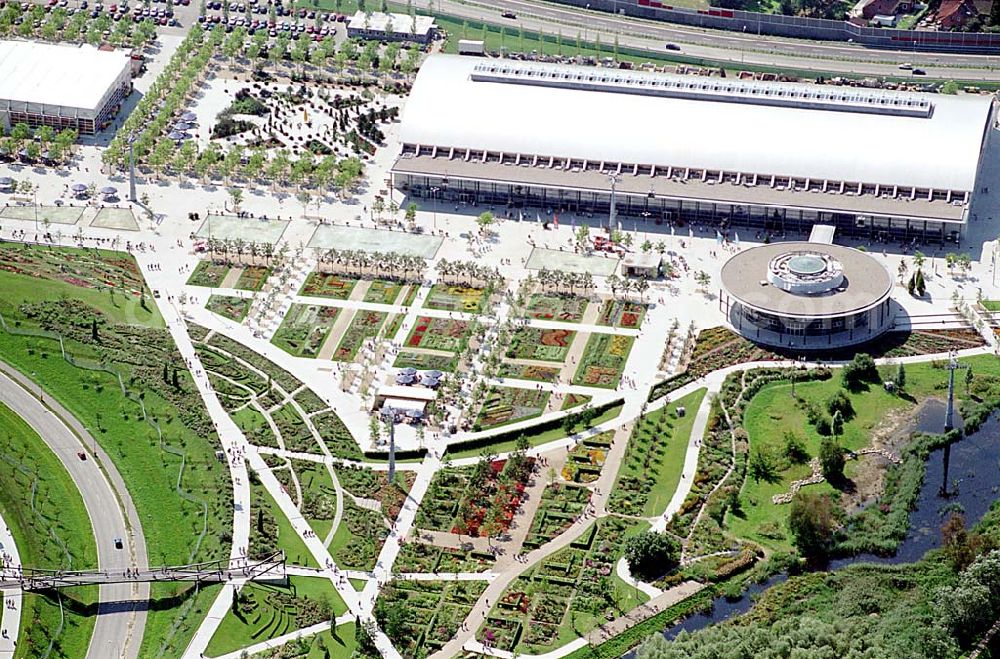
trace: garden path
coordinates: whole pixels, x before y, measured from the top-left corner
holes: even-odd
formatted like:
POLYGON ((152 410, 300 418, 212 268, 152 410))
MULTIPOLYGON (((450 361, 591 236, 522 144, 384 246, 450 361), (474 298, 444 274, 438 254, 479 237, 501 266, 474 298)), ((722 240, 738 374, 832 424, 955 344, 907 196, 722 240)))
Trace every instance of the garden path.
POLYGON ((454 356, 454 353, 443 350, 424 348, 408 347, 404 349, 409 352, 446 357, 450 357, 454 356))
POLYGON ((335 352, 347 328, 355 316, 355 312, 343 308, 339 313, 326 339, 317 356, 318 359, 327 360, 331 359, 335 352))
POLYGON ((324 546, 328 548, 331 543, 338 528, 343 519, 344 503, 343 503, 345 494, 334 469, 330 463, 326 463, 326 468, 332 480, 334 487, 336 499, 335 515, 329 531, 327 535, 323 540, 324 546))
MULTIPOLYGON (((565 364, 564 362, 545 361, 517 358, 505 358, 504 361, 511 364, 544 367, 558 369, 564 368, 565 364)), ((536 385, 540 383, 531 381, 536 385)))
POLYGON ((596 325, 600 314, 602 303, 589 301, 581 319, 581 324, 586 325, 596 325))
MULTIPOLYGON (((595 512, 593 517, 580 517, 564 532, 548 543, 524 556, 522 562, 515 561, 513 555, 509 554, 499 557, 493 571, 498 574, 475 604, 466 619, 466 629, 459 632, 431 658, 436 659, 446 659, 460 654, 468 642, 475 642, 475 633, 490 610, 489 601, 496 602, 510 583, 520 575, 552 554, 568 546, 579 537, 600 517, 605 515, 607 500, 617 474, 615 469, 605 469, 592 485, 594 493, 590 500, 595 512)), ((631 422, 618 429, 606 459, 606 465, 618 465, 623 458, 632 426, 631 422)))
POLYGON ((371 285, 371 280, 365 279, 360 279, 352 289, 348 298, 350 301, 363 301, 371 285))
POLYGON ((534 319, 529 319, 526 324, 527 326, 542 329, 563 329, 586 333, 594 333, 594 332, 636 337, 641 333, 641 329, 614 327, 592 323, 567 323, 558 321, 534 319))
MULTIPOLYGON (((18 637, 21 619, 22 592, 20 588, 13 588, 0 590, 4 604, 0 616, 0 622, 3 632, 0 636, 0 659, 12 659, 18 637), (14 605, 9 608, 7 604, 9 599, 14 605)), ((17 567, 21 565, 18 549, 9 528, 0 516, 0 564, 9 567, 17 567)))
POLYGON ((411 289, 415 284, 403 284, 400 288, 396 298, 393 302, 394 306, 404 308, 403 304, 408 294, 411 289))
POLYGON ((222 281, 219 286, 219 288, 231 289, 235 289, 238 281, 243 272, 243 268, 237 267, 231 267, 222 281))
POLYGON ((559 380, 568 384, 571 383, 585 351, 585 348, 591 335, 589 332, 578 331, 575 335, 572 343, 565 357, 560 370, 559 380))
POLYGON ((708 586, 705 584, 689 580, 681 583, 663 592, 646 603, 619 617, 591 631, 586 637, 588 644, 596 646, 620 634, 643 621, 672 606, 694 595, 708 586))

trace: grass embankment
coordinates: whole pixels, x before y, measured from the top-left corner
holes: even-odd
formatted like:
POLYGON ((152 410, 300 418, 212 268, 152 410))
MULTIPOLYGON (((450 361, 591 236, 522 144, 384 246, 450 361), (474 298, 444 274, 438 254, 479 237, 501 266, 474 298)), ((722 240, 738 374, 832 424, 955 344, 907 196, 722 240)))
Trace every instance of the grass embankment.
MULTIPOLYGON (((60 461, 34 430, 9 408, 0 404, 0 499, 0 515, 9 526, 23 566, 54 569, 88 569, 97 567, 97 549, 88 513, 78 490, 60 461)), ((61 632, 56 633, 60 626, 59 595, 25 594, 15 658, 26 658, 44 655, 52 642, 55 656, 81 657, 86 654, 94 624, 94 618, 77 613, 67 603, 61 632)), ((62 595, 86 606, 97 602, 97 587, 64 590, 62 595)), ((5 622, 10 613, 5 606, 1 615, 5 622)))
MULTIPOLYGON (((227 612, 206 650, 206 655, 212 657, 236 651, 242 648, 287 634, 300 628, 327 621, 346 612, 348 608, 329 580, 324 578, 292 576, 287 586, 258 583, 248 583, 240 590, 238 603, 227 612)), ((353 640, 353 634, 345 638, 343 625, 337 632, 343 641, 353 640)), ((332 656, 351 656, 334 652, 332 656)), ((333 651, 334 646, 326 645, 333 651)), ((309 643, 317 643, 313 638, 309 643)))
MULTIPOLYGON (((231 486, 225 465, 214 456, 219 445, 210 420, 187 370, 172 368, 182 362, 131 256, 118 252, 4 246, 0 254, 0 265, 17 268, 34 276, 0 271, 0 311, 14 331, 42 329, 62 335, 68 354, 119 372, 130 394, 142 400, 149 419, 160 423, 163 444, 153 426, 143 419, 140 405, 123 394, 117 377, 108 372, 78 368, 62 358, 58 340, 0 332, 0 353, 4 360, 37 382, 89 430, 113 460, 138 510, 151 564, 182 564, 227 556, 232 516, 231 486), (66 283, 63 270, 51 266, 57 257, 83 284, 66 283), (111 277, 118 292, 96 288, 111 277), (177 487, 197 501, 184 501, 177 487), (137 291, 146 290, 144 308, 137 291), (207 533, 205 520, 202 502, 207 506, 207 533)), ((204 610, 207 593, 203 589, 196 604, 189 604, 193 591, 186 586, 156 584, 139 656, 157 655, 167 637, 173 640, 162 648, 164 657, 180 656, 197 621, 183 620, 182 612, 204 610)))

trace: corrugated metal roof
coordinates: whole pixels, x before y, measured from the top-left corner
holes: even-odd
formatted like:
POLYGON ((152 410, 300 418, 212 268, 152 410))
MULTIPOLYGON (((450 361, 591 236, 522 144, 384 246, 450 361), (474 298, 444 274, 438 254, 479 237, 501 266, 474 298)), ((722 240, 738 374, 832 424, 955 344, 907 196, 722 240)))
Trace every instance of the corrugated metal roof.
POLYGON ((422 65, 403 114, 400 136, 404 143, 641 164, 949 190, 973 191, 983 134, 989 117, 991 97, 964 95, 939 95, 861 90, 788 83, 762 83, 686 77, 538 63, 510 62, 525 81, 473 81, 474 68, 485 66, 482 60, 435 54, 422 65), (601 85, 627 88, 611 90, 571 88, 566 77, 569 72, 610 77, 601 85), (911 108, 931 106, 925 117, 887 112, 881 99, 900 100, 911 108), (681 88, 678 79, 688 83, 683 97, 652 94, 647 89, 681 88), (784 91, 780 100, 753 102, 764 90, 784 91), (805 107, 819 102, 839 109, 805 107), (835 91, 845 97, 841 102, 831 96, 835 91), (704 87, 704 83, 722 86, 719 90, 704 87), (714 101, 712 94, 733 97, 714 101))
POLYGON ((109 88, 130 64, 130 58, 124 51, 106 52, 90 46, 59 45, 24 41, 0 41, 0 99, 73 108, 95 109, 109 88))

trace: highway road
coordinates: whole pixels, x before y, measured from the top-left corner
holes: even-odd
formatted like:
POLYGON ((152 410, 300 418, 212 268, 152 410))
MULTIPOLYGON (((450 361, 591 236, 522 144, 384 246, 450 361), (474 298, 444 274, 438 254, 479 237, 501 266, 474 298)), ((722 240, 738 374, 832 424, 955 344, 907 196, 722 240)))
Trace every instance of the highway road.
POLYGON ((746 33, 704 29, 611 14, 532 0, 491 0, 490 5, 452 0, 414 0, 415 6, 426 10, 431 2, 436 12, 507 26, 513 44, 520 26, 527 31, 543 31, 549 34, 562 33, 568 55, 578 32, 585 41, 593 41, 599 32, 602 44, 610 48, 616 34, 621 47, 635 48, 666 54, 665 43, 674 43, 681 47, 681 54, 724 62, 810 71, 905 77, 911 74, 898 68, 900 63, 910 63, 925 70, 928 77, 961 80, 1000 81, 1000 59, 994 56, 871 49, 851 43, 797 40, 756 35, 754 25, 748 25, 746 33), (501 12, 515 12, 517 19, 502 19, 501 12))
MULTIPOLYGON (((97 446, 97 460, 92 451, 95 444, 94 439, 67 410, 47 396, 43 396, 44 405, 38 398, 39 387, 23 375, 5 364, 0 363, 0 401, 9 407, 34 429, 61 461, 79 490, 87 509, 96 539, 99 569, 123 571, 129 567, 145 567, 147 563, 146 547, 137 514, 121 478, 109 457, 97 446), (116 549, 113 542, 117 538, 123 539, 123 549, 116 549), (123 507, 127 510, 132 532, 128 531, 123 507), (88 458, 82 461, 77 455, 83 450, 88 458), (98 465, 99 460, 107 474, 98 465)), ((146 617, 145 601, 149 598, 149 585, 142 582, 100 586, 100 607, 87 657, 93 659, 108 659, 112 657, 137 659, 146 617)))

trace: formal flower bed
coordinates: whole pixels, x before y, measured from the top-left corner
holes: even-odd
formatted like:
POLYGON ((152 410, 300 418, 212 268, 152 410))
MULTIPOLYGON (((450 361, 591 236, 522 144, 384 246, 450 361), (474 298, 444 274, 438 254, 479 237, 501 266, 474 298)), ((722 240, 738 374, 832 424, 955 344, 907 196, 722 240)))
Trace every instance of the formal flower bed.
POLYGON ((542 320, 549 320, 576 323, 581 322, 588 303, 586 299, 581 297, 543 294, 531 294, 524 312, 531 318, 542 320))
POLYGON ((375 618, 403 657, 426 657, 446 644, 456 633, 487 585, 486 581, 466 581, 458 582, 436 581, 409 581, 399 580, 388 583, 381 591, 374 612, 375 618))
POLYGON ((486 301, 486 290, 481 288, 435 284, 431 289, 424 303, 425 308, 474 313, 482 311, 486 301))
POLYGON ((253 350, 242 344, 229 338, 223 334, 216 332, 208 340, 209 345, 244 361, 272 378, 274 382, 287 392, 293 392, 304 384, 290 373, 253 350))
POLYGON ((595 437, 587 438, 579 444, 567 455, 567 459, 562 471, 563 479, 571 482, 590 483, 598 479, 614 436, 614 431, 607 431, 595 437))
POLYGON ((271 416, 275 423, 288 450, 299 452, 320 453, 320 449, 307 425, 299 414, 289 403, 271 413, 271 416))
POLYGON ((452 527, 459 503, 468 484, 469 478, 472 472, 472 467, 441 469, 435 473, 425 495, 420 504, 415 521, 417 528, 436 531, 449 531, 452 527))
POLYGON ((187 281, 187 285, 216 288, 220 287, 231 267, 227 264, 214 262, 207 260, 201 260, 196 267, 187 281))
POLYGON ((561 369, 550 367, 537 365, 523 364, 515 364, 507 362, 502 362, 500 372, 501 377, 505 377, 535 381, 555 384, 558 380, 561 369))
POLYGON ((507 358, 554 362, 561 362, 565 360, 576 333, 572 330, 558 329, 543 329, 531 327, 523 327, 516 330, 513 334, 506 354, 507 358))
POLYGON ((414 351, 401 350, 393 363, 393 367, 400 368, 411 367, 420 370, 438 370, 450 372, 454 371, 457 364, 457 357, 449 356, 412 352, 414 351))
POLYGON ((332 358, 337 361, 352 361, 355 357, 366 339, 376 336, 387 315, 386 313, 359 309, 345 331, 337 348, 332 358))
POLYGON ((604 301, 598 319, 598 325, 636 329, 640 327, 648 307, 644 304, 628 301, 611 299, 604 301))
POLYGON ((489 463, 482 461, 476 464, 469 478, 469 482, 458 508, 458 512, 451 533, 476 536, 503 535, 509 530, 514 515, 522 503, 523 492, 533 473, 535 458, 521 456, 516 459, 512 456, 511 460, 495 460, 489 463), (495 517, 496 527, 490 535, 489 516, 495 517))
POLYGON ((310 417, 311 422, 329 451, 334 457, 352 460, 362 460, 363 456, 357 445, 346 426, 334 410, 329 410, 310 417))
MULTIPOLYGON (((384 517, 380 514, 355 505, 349 498, 345 498, 343 505, 343 513, 342 524, 346 525, 348 536, 345 542, 336 537, 331 547, 331 552, 336 563, 342 569, 372 570, 375 566, 376 560, 388 534, 384 517)), ((339 530, 336 536, 340 536, 339 530)))
POLYGON ((298 304, 292 304, 270 342, 293 355, 303 357, 316 357, 332 328, 339 311, 338 307, 298 304))
POLYGON ((357 497, 376 500, 380 502, 382 513, 391 520, 395 519, 398 515, 403 503, 415 480, 415 473, 411 471, 396 473, 393 483, 389 484, 386 472, 359 468, 342 467, 335 470, 342 486, 357 497))
POLYGON ((534 389, 529 389, 502 387, 493 387, 487 394, 474 425, 474 430, 488 429, 537 417, 542 414, 546 406, 550 395, 550 391, 541 391, 534 389))
POLYGON ((377 303, 390 305, 394 304, 401 290, 403 285, 397 282, 382 280, 375 280, 370 282, 369 286, 364 297, 364 302, 377 303))
POLYGON ((614 389, 618 387, 634 340, 634 337, 595 333, 590 336, 585 348, 584 353, 573 380, 573 384, 614 389))
POLYGON ((331 298, 341 300, 347 300, 358 280, 340 275, 315 271, 307 277, 299 294, 305 296, 311 296, 331 298))
POLYGON ((492 554, 472 550, 468 551, 454 548, 444 548, 418 542, 407 542, 402 547, 394 565, 394 572, 434 573, 484 572, 492 568, 496 562, 492 554))
POLYGON ((459 353, 464 349, 466 344, 469 324, 465 321, 452 319, 419 316, 405 343, 405 347, 438 350, 459 353))
POLYGON ((248 298, 242 298, 218 295, 211 295, 206 304, 206 309, 236 322, 241 322, 246 316, 251 306, 252 300, 248 298))
POLYGON ((271 268, 262 266, 244 266, 234 287, 241 290, 255 291, 260 291, 271 273, 271 268))
POLYGON ((590 491, 584 487, 554 483, 547 486, 543 491, 540 503, 530 527, 529 533, 524 542, 524 548, 534 549, 552 540, 568 528, 583 511, 590 497, 590 491))

